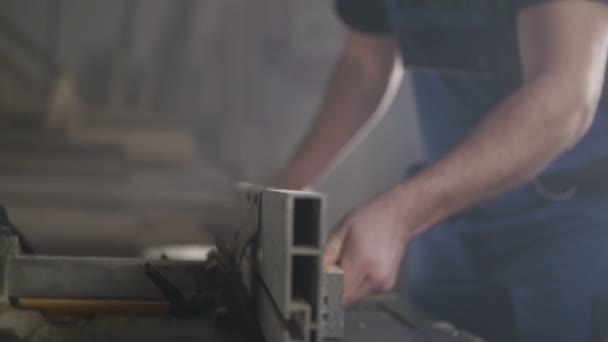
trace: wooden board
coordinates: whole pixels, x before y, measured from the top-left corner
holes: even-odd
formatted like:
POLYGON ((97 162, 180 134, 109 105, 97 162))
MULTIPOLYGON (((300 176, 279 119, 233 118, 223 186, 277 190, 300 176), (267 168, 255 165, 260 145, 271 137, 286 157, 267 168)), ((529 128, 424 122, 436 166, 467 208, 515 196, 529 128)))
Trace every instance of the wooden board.
POLYGON ((188 165, 200 159, 200 154, 197 143, 194 137, 190 132, 186 132, 182 130, 166 128, 147 129, 143 128, 130 128, 115 127, 111 128, 89 127, 76 126, 72 128, 68 133, 67 139, 77 144, 115 144, 123 146, 128 159, 134 162, 138 162, 155 163, 173 165, 188 165))

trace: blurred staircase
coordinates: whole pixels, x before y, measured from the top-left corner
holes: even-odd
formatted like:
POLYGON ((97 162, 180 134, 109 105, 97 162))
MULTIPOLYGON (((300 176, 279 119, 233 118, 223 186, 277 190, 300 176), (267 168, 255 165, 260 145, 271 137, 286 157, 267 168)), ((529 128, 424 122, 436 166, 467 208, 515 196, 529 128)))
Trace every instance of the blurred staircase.
MULTIPOLYGON (((106 108, 94 107, 85 104, 79 99, 76 82, 68 73, 58 71, 58 67, 48 67, 38 53, 31 53, 29 63, 21 63, 22 59, 0 65, 0 154, 0 204, 6 206, 12 219, 40 252, 58 254, 115 255, 133 255, 143 247, 160 243, 209 242, 209 230, 223 229, 231 215, 233 179, 226 170, 203 158, 192 123, 194 113, 187 115, 151 111, 150 99, 140 100, 136 109, 122 106, 121 79, 116 76, 109 92, 115 97, 106 108), (32 66, 50 71, 31 73, 32 66)), ((0 51, 0 59, 9 60, 10 53, 0 51)), ((26 56, 31 44, 18 47, 26 56)), ((11 40, 4 30, 0 40, 11 40)), ((125 68, 117 58, 117 69, 125 68)))

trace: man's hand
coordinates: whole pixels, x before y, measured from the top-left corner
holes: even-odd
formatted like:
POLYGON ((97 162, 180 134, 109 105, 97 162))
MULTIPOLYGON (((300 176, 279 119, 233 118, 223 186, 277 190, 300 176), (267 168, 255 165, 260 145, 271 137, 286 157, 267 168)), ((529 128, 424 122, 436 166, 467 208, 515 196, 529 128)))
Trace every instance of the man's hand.
POLYGON ((393 288, 396 282, 404 252, 412 234, 406 227, 403 200, 398 200, 396 192, 389 192, 354 210, 344 218, 342 222, 337 226, 329 240, 326 250, 324 260, 326 265, 340 265, 344 271, 345 283, 345 304, 349 306, 371 293, 377 291, 387 291, 393 288))

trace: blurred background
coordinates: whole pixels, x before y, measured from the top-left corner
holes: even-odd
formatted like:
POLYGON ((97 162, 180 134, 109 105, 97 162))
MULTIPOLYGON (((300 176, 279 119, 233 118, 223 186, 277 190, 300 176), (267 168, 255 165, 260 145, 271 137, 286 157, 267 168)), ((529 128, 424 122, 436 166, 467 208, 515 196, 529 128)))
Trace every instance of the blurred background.
MULTIPOLYGON (((236 181, 267 182, 286 161, 314 117, 330 67, 342 45, 343 31, 329 0, 0 0, 0 203, 6 206, 14 223, 27 235, 38 252, 55 254, 136 255, 143 247, 161 243, 204 242, 209 239, 208 229, 229 229, 214 221, 225 213, 231 187, 236 181)), ((330 227, 350 208, 402 178, 406 168, 420 158, 420 146, 411 96, 407 78, 389 114, 370 135, 316 190, 328 193, 330 227)))

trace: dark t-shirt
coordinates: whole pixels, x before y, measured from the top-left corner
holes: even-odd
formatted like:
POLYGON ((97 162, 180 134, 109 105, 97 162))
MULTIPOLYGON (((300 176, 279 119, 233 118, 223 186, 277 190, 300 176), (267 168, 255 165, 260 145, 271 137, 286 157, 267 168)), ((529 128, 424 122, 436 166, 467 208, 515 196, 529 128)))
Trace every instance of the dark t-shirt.
MULTIPOLYGON (((385 3, 381 0, 337 0, 335 3, 336 7, 336 11, 343 21, 352 28, 364 32, 374 34, 384 34, 393 32, 389 20, 385 3)), ((512 13, 528 5, 555 0, 520 0, 516 1, 508 0, 502 1, 496 0, 487 5, 493 7, 498 11, 508 12, 512 13)), ((432 8, 434 3, 437 8, 441 6, 441 1, 406 1, 399 1, 413 9, 426 7, 425 2, 432 8)), ((469 4, 473 1, 448 0, 444 2, 448 8, 462 8, 466 6, 462 4, 469 4)))
POLYGON ((525 6, 554 0, 336 0, 336 11, 345 24, 356 30, 373 34, 398 33, 407 66, 436 70, 492 74, 503 72, 507 75, 519 75, 518 68, 517 48, 515 38, 515 14, 525 6))
POLYGON ((393 32, 388 20, 387 11, 384 3, 380 0, 339 0, 335 2, 336 11, 342 20, 350 27, 359 31, 374 34, 384 34, 393 32))

